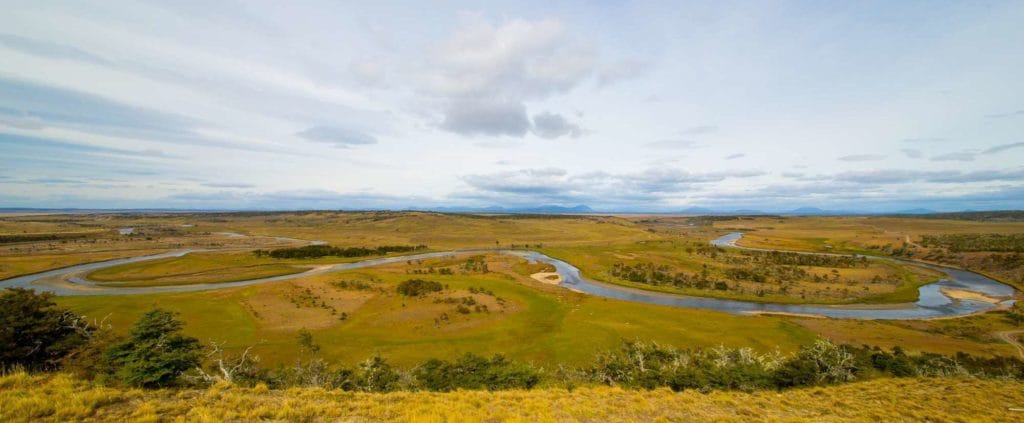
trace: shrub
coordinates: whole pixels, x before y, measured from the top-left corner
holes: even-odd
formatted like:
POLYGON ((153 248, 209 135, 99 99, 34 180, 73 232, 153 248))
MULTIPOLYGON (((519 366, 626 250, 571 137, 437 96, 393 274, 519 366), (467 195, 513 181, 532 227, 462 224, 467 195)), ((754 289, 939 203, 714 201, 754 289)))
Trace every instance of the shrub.
POLYGON ((1016 301, 1012 307, 1007 311, 1007 317, 1009 321, 1013 324, 1017 326, 1021 326, 1024 322, 1024 302, 1020 301, 1016 301))
POLYGON ((175 318, 174 314, 166 310, 156 309, 146 313, 134 325, 127 339, 113 346, 104 353, 104 359, 112 377, 128 385, 143 387, 160 387, 174 384, 183 372, 200 364, 199 344, 197 339, 179 334, 184 324, 175 318))
POLYGON ((359 385, 362 390, 369 392, 390 392, 399 389, 399 375, 386 360, 382 357, 375 355, 361 364, 362 373, 359 385))
POLYGON ((439 282, 419 279, 411 279, 401 282, 396 289, 399 294, 411 297, 416 297, 425 295, 434 292, 439 292, 444 288, 439 282))
POLYGON ((485 389, 489 390, 510 389, 530 389, 540 382, 540 372, 530 366, 509 361, 503 355, 496 355, 489 359, 471 353, 467 353, 452 362, 436 359, 429 360, 417 368, 414 374, 421 387, 434 391, 449 391, 459 389, 485 389))
POLYGON ((799 367, 814 368, 814 384, 824 384, 848 382, 855 379, 857 369, 855 365, 854 356, 843 346, 839 346, 826 339, 819 339, 809 346, 802 347, 793 360, 804 361, 809 364, 800 364, 799 367))

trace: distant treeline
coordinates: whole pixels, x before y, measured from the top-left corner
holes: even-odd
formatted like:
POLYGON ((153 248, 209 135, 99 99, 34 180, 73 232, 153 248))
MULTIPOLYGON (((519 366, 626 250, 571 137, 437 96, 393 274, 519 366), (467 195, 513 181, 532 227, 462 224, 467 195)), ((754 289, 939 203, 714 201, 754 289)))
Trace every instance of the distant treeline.
POLYGON ((921 244, 930 247, 941 247, 946 248, 951 252, 970 252, 983 251, 1006 252, 1024 252, 1024 234, 957 234, 923 235, 921 244))
POLYGON ((554 372, 497 355, 488 358, 469 353, 449 359, 430 359, 408 369, 396 368, 381 356, 374 356, 353 367, 326 361, 319 356, 320 348, 309 331, 299 330, 295 350, 295 364, 271 369, 260 367, 254 346, 237 353, 226 353, 223 344, 214 343, 205 348, 198 339, 183 334, 184 323, 172 312, 156 309, 145 313, 124 337, 113 333, 108 326, 89 324, 84 318, 55 305, 52 294, 17 288, 0 292, 0 371, 20 368, 31 371, 65 371, 106 384, 154 388, 188 385, 200 386, 224 383, 251 386, 261 383, 273 388, 308 387, 373 392, 404 390, 450 391, 460 389, 529 389, 543 383, 570 388, 583 384, 603 384, 648 389, 668 387, 674 390, 753 389, 774 389, 835 384, 880 377, 936 377, 967 376, 991 378, 1024 379, 1024 362, 1012 357, 983 358, 961 353, 951 356, 930 353, 912 355, 897 347, 887 351, 877 348, 838 345, 822 338, 790 355, 759 353, 747 348, 678 349, 645 342, 624 342, 620 349, 597 354, 591 363, 576 367, 558 366, 554 372))
POLYGON ((275 249, 270 251, 264 250, 256 250, 253 252, 257 257, 267 256, 280 259, 303 259, 327 257, 362 257, 376 255, 383 255, 395 252, 408 252, 426 249, 427 245, 391 245, 379 246, 374 248, 360 247, 338 247, 327 245, 310 245, 301 247, 275 249))
POLYGON ((52 233, 30 234, 0 234, 0 244, 24 242, 53 241, 73 239, 84 238, 97 235, 97 232, 69 232, 67 233, 52 233))

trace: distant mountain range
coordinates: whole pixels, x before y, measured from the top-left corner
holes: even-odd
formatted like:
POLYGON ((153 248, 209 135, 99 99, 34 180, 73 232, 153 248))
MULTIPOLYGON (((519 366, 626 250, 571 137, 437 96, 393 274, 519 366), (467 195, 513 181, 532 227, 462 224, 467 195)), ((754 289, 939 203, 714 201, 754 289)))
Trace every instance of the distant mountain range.
POLYGON ((549 214, 571 214, 594 213, 595 211, 587 205, 578 205, 570 207, 554 205, 544 205, 535 207, 519 207, 509 208, 498 206, 484 207, 480 208, 460 207, 447 207, 427 208, 421 209, 430 211, 449 212, 484 213, 526 213, 549 214))

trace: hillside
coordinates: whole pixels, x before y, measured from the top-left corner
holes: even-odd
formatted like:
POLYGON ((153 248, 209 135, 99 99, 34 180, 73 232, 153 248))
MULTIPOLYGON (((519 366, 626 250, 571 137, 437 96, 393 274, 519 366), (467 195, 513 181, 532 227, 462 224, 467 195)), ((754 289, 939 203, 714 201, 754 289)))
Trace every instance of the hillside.
POLYGON ((518 391, 464 391, 449 393, 403 392, 382 394, 345 392, 306 388, 279 390, 217 386, 203 390, 121 390, 95 386, 64 375, 31 375, 17 373, 0 377, 0 421, 63 421, 97 419, 109 421, 159 421, 161 417, 178 416, 190 421, 249 420, 330 421, 597 421, 618 420, 649 421, 659 419, 678 421, 964 421, 1006 421, 1024 418, 1024 384, 1020 382, 971 379, 882 379, 839 386, 748 393, 715 391, 707 394, 691 391, 676 393, 666 389, 647 391, 604 387, 518 391))

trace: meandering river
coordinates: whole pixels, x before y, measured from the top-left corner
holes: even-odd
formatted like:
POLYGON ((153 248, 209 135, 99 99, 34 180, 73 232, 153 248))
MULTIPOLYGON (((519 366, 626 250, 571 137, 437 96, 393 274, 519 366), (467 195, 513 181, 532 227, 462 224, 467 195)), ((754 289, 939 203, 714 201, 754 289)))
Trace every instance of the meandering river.
MULTIPOLYGON (((319 267, 300 273, 234 282, 150 287, 113 287, 96 284, 85 276, 92 271, 123 264, 179 256, 204 250, 183 250, 173 252, 85 264, 17 277, 0 281, 0 288, 23 287, 65 295, 118 295, 197 291, 228 288, 280 281, 327 273, 408 261, 474 253, 497 253, 517 256, 531 261, 548 263, 554 266, 562 278, 560 286, 587 294, 622 300, 661 305, 715 310, 737 314, 764 313, 785 313, 857 319, 915 319, 966 315, 987 310, 997 305, 989 302, 951 298, 942 292, 944 288, 975 292, 990 297, 1002 299, 1005 305, 1012 303, 1014 288, 973 272, 925 263, 887 258, 869 257, 870 259, 896 261, 929 268, 945 273, 945 279, 919 287, 919 300, 911 304, 893 305, 802 305, 767 303, 685 296, 652 292, 599 282, 583 277, 579 269, 566 262, 535 251, 519 250, 458 250, 379 258, 319 267)), ((742 233, 732 233, 715 240, 711 244, 726 248, 756 249, 737 246, 736 242, 742 237, 742 233)), ((802 252, 800 254, 829 254, 802 252)))

